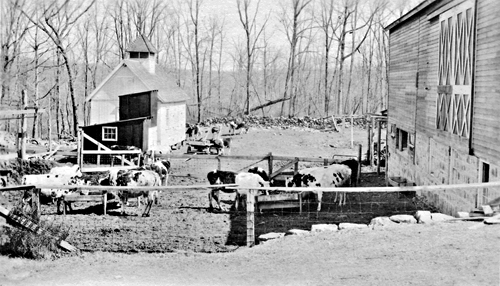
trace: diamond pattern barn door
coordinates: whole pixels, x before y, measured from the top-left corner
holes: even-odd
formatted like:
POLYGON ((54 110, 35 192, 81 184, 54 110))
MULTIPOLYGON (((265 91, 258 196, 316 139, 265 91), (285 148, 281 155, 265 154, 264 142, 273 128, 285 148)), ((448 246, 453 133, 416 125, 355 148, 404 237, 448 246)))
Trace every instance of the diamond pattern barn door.
POLYGON ((474 8, 473 1, 467 1, 441 14, 439 19, 440 23, 439 49, 437 113, 436 120, 436 127, 440 130, 447 131, 453 134, 466 138, 470 138, 472 76, 473 64, 474 8))

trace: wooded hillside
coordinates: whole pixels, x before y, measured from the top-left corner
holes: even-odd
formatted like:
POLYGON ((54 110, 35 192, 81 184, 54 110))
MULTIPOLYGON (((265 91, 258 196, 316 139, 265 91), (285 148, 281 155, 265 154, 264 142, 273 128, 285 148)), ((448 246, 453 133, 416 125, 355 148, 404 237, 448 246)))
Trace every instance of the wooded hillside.
MULTIPOLYGON (((382 29, 409 9, 418 1, 386 0, 292 0, 288 1, 214 0, 118 0, 112 1, 90 0, 71 1, 67 0, 1 0, 1 43, 1 87, 0 104, 2 109, 22 109, 21 96, 23 90, 28 96, 27 106, 47 110, 30 121, 29 135, 34 138, 48 138, 48 126, 52 127, 51 135, 74 134, 78 125, 86 125, 86 110, 85 99, 123 58, 127 47, 140 33, 149 38, 159 51, 156 59, 157 65, 175 76, 177 82, 191 97, 188 108, 189 121, 201 121, 207 118, 248 114, 266 116, 309 116, 315 118, 333 115, 360 114, 385 109, 387 92, 388 34, 382 29)), ((20 120, 0 120, 2 130, 15 131, 20 120)))

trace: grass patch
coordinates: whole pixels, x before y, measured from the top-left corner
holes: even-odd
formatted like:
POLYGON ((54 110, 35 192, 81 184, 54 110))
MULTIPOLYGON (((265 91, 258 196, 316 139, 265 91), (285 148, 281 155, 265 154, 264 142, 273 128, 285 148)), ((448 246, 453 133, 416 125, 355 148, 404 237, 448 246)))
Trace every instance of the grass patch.
MULTIPOLYGON (((69 234, 69 228, 62 224, 57 224, 53 222, 39 221, 38 224, 43 230, 42 234, 38 234, 21 227, 14 223, 17 226, 5 226, 0 229, 0 254, 11 257, 16 257, 32 259, 55 259, 67 254, 68 252, 65 251, 58 246, 59 242, 67 238, 69 234)), ((16 215, 31 219, 31 215, 27 215, 16 209, 11 212, 16 215)))

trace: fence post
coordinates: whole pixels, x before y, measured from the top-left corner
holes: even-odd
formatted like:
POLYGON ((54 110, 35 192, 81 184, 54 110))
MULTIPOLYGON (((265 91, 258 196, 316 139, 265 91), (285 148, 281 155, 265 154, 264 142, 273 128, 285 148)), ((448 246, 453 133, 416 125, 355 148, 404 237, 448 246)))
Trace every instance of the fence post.
POLYGON ((247 247, 251 247, 255 245, 255 218, 254 214, 255 206, 255 190, 249 189, 248 191, 246 208, 247 210, 247 247))
POLYGON ((350 117, 351 121, 351 149, 355 148, 354 147, 354 118, 351 114, 351 119, 350 117))
POLYGON ((216 157, 218 162, 218 167, 217 165, 218 170, 221 170, 221 161, 220 156, 218 156, 216 157))
POLYGON ((268 155, 268 172, 270 176, 273 172, 273 158, 272 153, 271 151, 268 155))
POLYGON ((373 142, 372 132, 373 118, 370 118, 368 125, 368 140, 367 159, 371 167, 373 165, 372 158, 373 160, 372 151, 373 142))
POLYGON ((294 164, 294 174, 297 174, 299 169, 299 160, 296 156, 295 158, 296 162, 294 164))
POLYGON ((81 131, 82 130, 78 129, 77 136, 77 164, 79 167, 81 171, 82 167, 82 161, 80 156, 82 152, 82 140, 81 131))
POLYGON ((39 199, 39 195, 40 189, 36 188, 32 188, 31 191, 32 196, 31 203, 31 208, 33 212, 33 214, 32 218, 37 222, 39 222, 40 217, 41 213, 41 208, 39 199))
POLYGON ((357 169, 358 174, 357 178, 356 185, 359 184, 361 174, 362 160, 362 146, 360 143, 358 146, 358 171, 357 169))
POLYGON ((324 166, 328 166, 329 164, 329 159, 328 158, 324 158, 323 162, 324 160, 324 166))
POLYGON ((378 128, 377 132, 378 136, 377 147, 377 175, 381 174, 380 173, 380 159, 381 161, 380 155, 381 147, 380 149, 381 139, 381 126, 382 121, 380 120, 378 120, 377 128, 378 128))

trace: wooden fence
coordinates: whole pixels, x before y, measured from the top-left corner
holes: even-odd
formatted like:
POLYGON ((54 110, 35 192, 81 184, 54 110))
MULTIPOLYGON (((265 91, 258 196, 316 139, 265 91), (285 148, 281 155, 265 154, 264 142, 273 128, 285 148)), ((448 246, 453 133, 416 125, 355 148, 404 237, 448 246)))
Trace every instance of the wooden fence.
MULTIPOLYGON (((98 190, 105 188, 109 191, 118 190, 127 190, 130 192, 137 192, 149 190, 178 191, 188 189, 212 188, 224 186, 230 189, 249 189, 249 195, 247 201, 247 246, 251 247, 255 245, 255 195, 258 190, 264 190, 297 193, 305 191, 311 191, 315 187, 269 187, 251 188, 229 184, 227 185, 202 185, 180 186, 131 187, 103 186, 79 186, 57 185, 17 186, 19 187, 0 188, 0 192, 5 191, 18 191, 36 188, 67 189, 75 189, 98 190)), ((413 186, 395 187, 362 187, 355 188, 349 187, 327 188, 320 188, 322 192, 347 192, 351 193, 382 192, 386 193, 395 192, 435 192, 449 190, 476 190, 479 188, 489 188, 500 187, 500 181, 496 182, 463 184, 447 185, 413 186)), ((37 195, 35 195, 35 199, 37 199, 37 195)), ((35 194, 38 192, 32 192, 35 194)))

